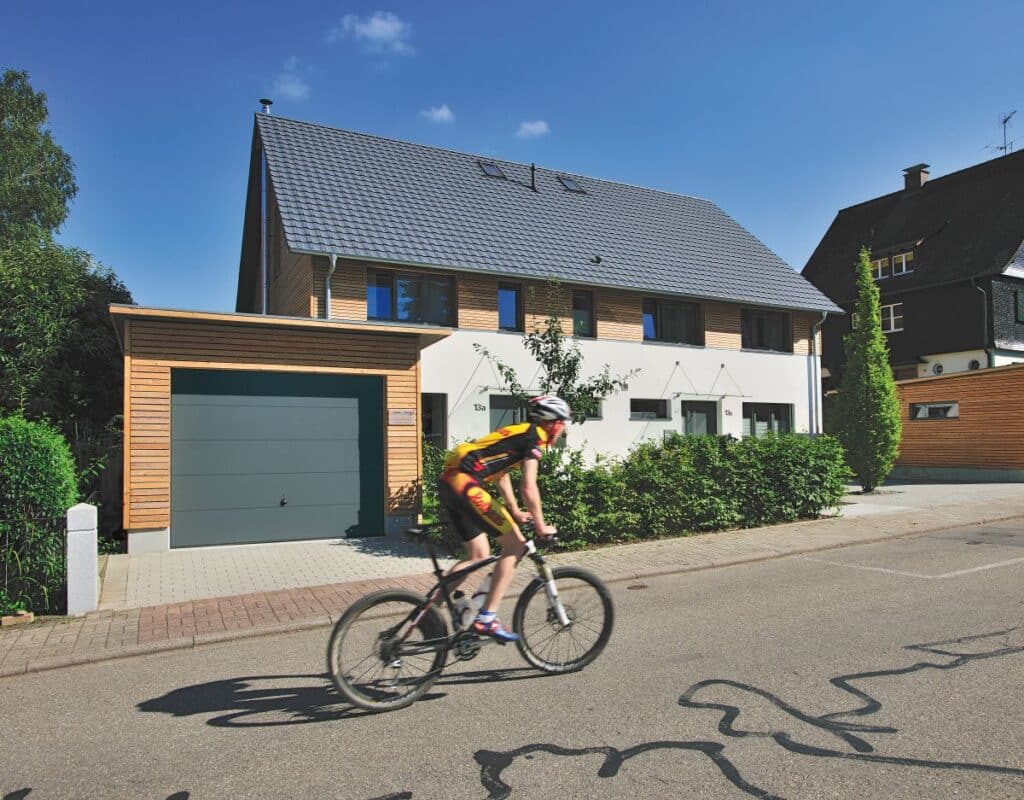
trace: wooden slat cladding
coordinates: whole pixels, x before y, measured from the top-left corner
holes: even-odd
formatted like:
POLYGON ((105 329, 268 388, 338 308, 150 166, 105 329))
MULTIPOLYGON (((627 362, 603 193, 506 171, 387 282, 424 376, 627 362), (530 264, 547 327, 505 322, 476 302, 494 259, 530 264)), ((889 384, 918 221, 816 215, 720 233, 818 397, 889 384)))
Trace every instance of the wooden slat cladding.
POLYGON ((525 328, 527 332, 542 325, 551 314, 559 315, 564 333, 572 334, 572 288, 563 284, 555 284, 542 281, 523 282, 524 290, 525 328))
POLYGON ((272 282, 270 292, 270 314, 284 316, 309 317, 313 315, 313 290, 311 260, 309 256, 292 254, 287 251, 281 256, 281 272, 272 282))
POLYGON ((713 301, 704 302, 705 344, 710 347, 739 350, 742 344, 741 313, 741 306, 713 301))
MULTIPOLYGON (((811 355, 811 336, 812 326, 821 321, 821 315, 796 312, 792 314, 793 353, 801 355, 811 355)), ((821 329, 817 333, 817 346, 816 351, 820 356, 821 350, 821 329)))
POLYGON ((900 456, 897 463, 901 466, 995 469, 1024 469, 1024 365, 968 372, 898 383, 903 424, 900 456), (959 402, 959 418, 910 420, 910 404, 949 401, 959 402))
POLYGON ((498 308, 497 297, 499 280, 495 277, 469 274, 458 274, 456 286, 458 309, 458 327, 493 331, 498 329, 498 308))
MULTIPOLYGON (((366 292, 367 288, 367 267, 366 262, 338 259, 331 281, 331 319, 362 321, 367 319, 366 292)), ((313 316, 324 317, 324 308, 326 277, 329 270, 329 260, 325 257, 316 257, 312 259, 313 269, 313 316)))
POLYGON ((252 325, 135 318, 125 324, 126 355, 125 388, 126 425, 124 526, 130 530, 167 527, 170 522, 170 411, 171 369, 178 367, 381 375, 385 380, 385 448, 387 511, 392 514, 415 514, 420 464, 418 426, 388 426, 386 411, 393 409, 418 409, 418 343, 415 336, 280 328, 257 329, 252 325))
POLYGON ((597 322, 597 337, 601 339, 614 339, 636 341, 643 341, 643 295, 624 291, 601 289, 596 292, 597 322))

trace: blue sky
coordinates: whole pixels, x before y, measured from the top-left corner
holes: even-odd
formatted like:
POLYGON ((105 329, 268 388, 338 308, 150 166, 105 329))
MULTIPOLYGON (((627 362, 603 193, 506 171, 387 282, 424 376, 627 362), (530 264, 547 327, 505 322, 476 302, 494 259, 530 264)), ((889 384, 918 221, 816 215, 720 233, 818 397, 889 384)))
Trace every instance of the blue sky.
POLYGON ((86 249, 119 274, 142 305, 233 310, 253 113, 266 95, 280 115, 587 174, 712 199, 799 271, 839 208, 901 188, 901 168, 925 160, 936 177, 997 155, 984 146, 1001 142, 1000 112, 1022 108, 1008 134, 1024 148, 1024 91, 1019 54, 1024 2, 699 3, 517 2, 177 2, 5 2, 0 26, 0 68, 27 69, 35 87, 48 93, 53 133, 74 159, 80 191, 60 239, 86 249))

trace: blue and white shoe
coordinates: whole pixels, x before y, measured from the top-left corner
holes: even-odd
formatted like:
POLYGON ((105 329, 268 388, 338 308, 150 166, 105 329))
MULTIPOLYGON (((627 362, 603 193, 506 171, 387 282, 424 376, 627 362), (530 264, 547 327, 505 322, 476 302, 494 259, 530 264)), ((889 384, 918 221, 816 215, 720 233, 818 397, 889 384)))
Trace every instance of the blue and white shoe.
POLYGON ((518 641, 520 636, 506 628, 496 617, 488 622, 483 621, 478 618, 472 624, 472 630, 479 635, 491 637, 501 644, 518 641))

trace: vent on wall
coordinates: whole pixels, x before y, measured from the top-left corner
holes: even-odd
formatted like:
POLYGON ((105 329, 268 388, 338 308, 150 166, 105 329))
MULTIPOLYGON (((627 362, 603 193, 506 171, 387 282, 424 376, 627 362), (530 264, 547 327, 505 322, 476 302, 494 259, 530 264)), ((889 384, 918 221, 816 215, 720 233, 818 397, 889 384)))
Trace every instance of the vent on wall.
POLYGON ((940 362, 933 365, 932 370, 933 374, 937 375, 941 375, 943 372, 943 366, 940 362))
POLYGON ((972 359, 968 365, 969 370, 976 370, 980 369, 980 361, 976 359, 972 359))

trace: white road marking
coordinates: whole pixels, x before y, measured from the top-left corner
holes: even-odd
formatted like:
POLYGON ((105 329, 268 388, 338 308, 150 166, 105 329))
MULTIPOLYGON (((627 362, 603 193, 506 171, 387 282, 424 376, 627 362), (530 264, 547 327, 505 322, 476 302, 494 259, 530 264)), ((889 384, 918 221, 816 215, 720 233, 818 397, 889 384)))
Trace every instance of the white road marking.
POLYGON ((944 579, 981 571, 1017 564, 1024 563, 1024 557, 998 562, 983 565, 966 569, 948 572, 936 575, 930 575, 891 569, 867 566, 858 564, 821 559, 804 556, 804 560, 830 565, 862 570, 871 571, 916 578, 933 580, 938 579, 944 579))

